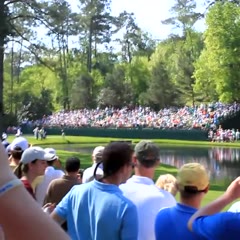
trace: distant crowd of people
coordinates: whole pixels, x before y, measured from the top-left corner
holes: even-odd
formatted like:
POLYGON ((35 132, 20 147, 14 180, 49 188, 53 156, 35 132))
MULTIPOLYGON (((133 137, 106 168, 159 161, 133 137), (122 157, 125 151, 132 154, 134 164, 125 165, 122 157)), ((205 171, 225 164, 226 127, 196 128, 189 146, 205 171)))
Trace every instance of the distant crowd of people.
POLYGON ((237 130, 233 129, 222 129, 220 126, 220 128, 213 130, 215 129, 210 129, 208 135, 208 139, 213 142, 234 142, 239 140, 240 138, 240 133, 238 129, 237 130))
POLYGON ((112 142, 105 146, 99 146, 94 149, 92 155, 93 165, 82 172, 80 159, 74 156, 67 158, 63 167, 55 149, 51 148, 44 149, 37 146, 31 146, 23 136, 18 136, 4 148, 5 144, 0 144, 0 227, 1 239, 16 239, 20 240, 31 239, 40 240, 44 239, 63 240, 69 239, 76 240, 100 240, 104 239, 119 240, 168 240, 185 239, 190 240, 209 239, 218 240, 239 240, 240 228, 240 202, 233 203, 228 212, 219 212, 226 206, 240 197, 240 177, 233 181, 223 195, 203 208, 200 207, 204 198, 208 193, 210 182, 208 170, 202 165, 198 163, 188 163, 180 167, 176 178, 169 174, 159 176, 158 180, 154 183, 155 170, 160 165, 159 148, 153 142, 144 140, 137 143, 134 148, 130 142, 112 142), (174 198, 179 193, 179 202, 174 198))
POLYGON ((230 104, 225 104, 218 102, 210 104, 202 104, 198 106, 191 107, 187 106, 179 108, 174 107, 170 108, 165 108, 158 111, 155 111, 148 107, 125 107, 121 109, 115 109, 111 107, 107 107, 104 109, 96 108, 98 109, 83 109, 68 111, 59 111, 49 116, 45 116, 41 119, 37 121, 25 121, 22 123, 32 126, 63 127, 61 126, 74 128, 81 127, 93 127, 116 128, 147 128, 170 129, 204 129, 215 128, 219 123, 220 119, 231 115, 240 109, 240 105, 236 103, 230 104))

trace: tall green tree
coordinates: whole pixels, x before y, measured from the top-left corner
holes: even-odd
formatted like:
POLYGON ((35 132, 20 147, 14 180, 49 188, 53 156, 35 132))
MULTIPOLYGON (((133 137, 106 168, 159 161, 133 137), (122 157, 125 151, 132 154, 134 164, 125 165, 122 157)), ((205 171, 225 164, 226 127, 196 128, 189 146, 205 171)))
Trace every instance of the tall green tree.
POLYGON ((91 73, 93 64, 93 56, 97 59, 97 44, 108 44, 111 40, 112 33, 114 32, 114 23, 115 23, 114 19, 111 15, 110 12, 111 0, 79 0, 80 4, 80 9, 81 15, 80 13, 79 23, 83 30, 80 36, 84 40, 84 44, 87 49, 87 68, 89 73, 91 73))
POLYGON ((176 105, 176 96, 177 96, 175 87, 173 83, 171 81, 170 76, 167 70, 165 63, 161 61, 159 61, 152 66, 151 71, 151 79, 149 83, 149 87, 147 91, 142 97, 145 104, 145 105, 149 105, 156 109, 158 109, 172 106, 176 105))
POLYGON ((203 17, 203 13, 196 12, 196 6, 197 8, 196 1, 194 0, 175 0, 175 4, 173 6, 170 10, 170 11, 173 16, 161 22, 164 24, 171 25, 181 30, 182 34, 180 35, 186 36, 188 30, 193 28, 194 24, 200 19, 203 17))
POLYGON ((107 75, 103 86, 98 97, 98 105, 103 106, 111 105, 115 107, 122 107, 127 105, 133 101, 133 91, 131 83, 126 79, 126 66, 122 64, 117 64, 119 65, 116 65, 112 72, 107 75))
POLYGON ((69 59, 69 37, 79 34, 79 30, 77 27, 77 22, 78 18, 77 14, 72 12, 70 4, 65 0, 55 0, 47 4, 46 9, 47 14, 48 18, 47 18, 49 29, 47 33, 51 38, 52 45, 52 49, 50 51, 54 58, 58 58, 53 69, 54 72, 59 76, 61 88, 60 98, 62 103, 63 109, 69 109, 70 105, 69 94, 69 88, 71 88, 71 83, 70 85, 68 77, 69 59))
POLYGON ((240 12, 239 7, 234 3, 229 2, 221 3, 220 2, 213 5, 209 10, 206 18, 207 28, 205 35, 205 48, 200 58, 199 62, 205 60, 206 64, 202 65, 198 64, 196 69, 197 85, 199 86, 201 81, 206 81, 206 72, 209 71, 209 76, 208 81, 210 81, 210 86, 215 87, 219 100, 225 102, 239 101, 240 82, 239 81, 240 75, 239 71, 240 61, 240 12))
POLYGON ((194 70, 194 63, 199 56, 203 46, 201 39, 201 35, 195 32, 193 28, 196 22, 203 17, 203 14, 196 11, 197 4, 195 0, 176 0, 174 5, 171 9, 172 17, 162 22, 165 24, 172 25, 177 28, 181 30, 180 38, 175 41, 176 45, 175 58, 176 66, 175 77, 176 83, 179 87, 179 88, 183 102, 187 102, 193 105, 195 104, 195 97, 194 89, 195 79, 193 74, 194 70))

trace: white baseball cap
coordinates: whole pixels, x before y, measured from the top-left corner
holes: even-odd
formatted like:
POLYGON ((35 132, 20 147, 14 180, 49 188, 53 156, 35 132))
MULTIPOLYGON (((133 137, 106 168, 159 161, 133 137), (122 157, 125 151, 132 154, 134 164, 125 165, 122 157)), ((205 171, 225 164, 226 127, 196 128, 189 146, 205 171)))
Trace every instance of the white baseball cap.
POLYGON ((20 162, 26 164, 33 162, 34 160, 38 160, 51 161, 55 155, 48 153, 45 152, 43 148, 39 147, 31 147, 27 149, 23 152, 20 162))
POLYGON ((52 154, 54 157, 51 159, 54 160, 58 158, 58 156, 56 154, 56 150, 53 148, 45 148, 44 151, 48 154, 52 154))
POLYGON ((12 150, 13 150, 17 147, 21 148, 23 152, 24 151, 29 147, 28 141, 23 137, 17 137, 17 139, 16 137, 10 145, 9 149, 12 150))

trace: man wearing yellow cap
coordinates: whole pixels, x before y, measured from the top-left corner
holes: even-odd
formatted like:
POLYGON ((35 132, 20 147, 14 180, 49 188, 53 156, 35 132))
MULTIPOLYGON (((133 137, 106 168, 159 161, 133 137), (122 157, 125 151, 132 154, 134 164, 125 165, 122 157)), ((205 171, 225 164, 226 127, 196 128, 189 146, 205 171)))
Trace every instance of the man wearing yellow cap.
POLYGON ((187 224, 190 218, 200 207, 203 198, 208 191, 209 187, 209 179, 208 174, 206 170, 201 164, 197 163, 189 163, 182 166, 178 172, 177 181, 177 188, 180 194, 180 203, 173 207, 160 210, 157 216, 155 224, 155 230, 156 240, 165 239, 172 240, 181 239, 194 240, 198 240, 199 238, 187 228, 187 224), (170 226, 171 230, 165 230, 169 228, 170 226))

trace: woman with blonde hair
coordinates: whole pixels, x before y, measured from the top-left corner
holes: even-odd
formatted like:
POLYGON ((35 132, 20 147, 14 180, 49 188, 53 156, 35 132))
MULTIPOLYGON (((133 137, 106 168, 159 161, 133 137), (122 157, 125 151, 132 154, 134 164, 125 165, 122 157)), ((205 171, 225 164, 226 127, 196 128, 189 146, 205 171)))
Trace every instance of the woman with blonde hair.
POLYGON ((175 177, 173 175, 169 174, 163 174, 165 175, 160 175, 155 184, 158 187, 164 190, 169 192, 174 196, 176 196, 178 189, 177 191, 176 181, 177 181, 175 177))

